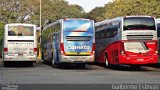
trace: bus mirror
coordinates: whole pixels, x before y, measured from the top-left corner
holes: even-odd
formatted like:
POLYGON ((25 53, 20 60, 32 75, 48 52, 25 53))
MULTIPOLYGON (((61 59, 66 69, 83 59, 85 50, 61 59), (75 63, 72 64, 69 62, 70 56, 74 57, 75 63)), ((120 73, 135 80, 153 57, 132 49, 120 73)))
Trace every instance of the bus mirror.
POLYGON ((39 31, 41 30, 40 27, 37 27, 36 30, 39 31))

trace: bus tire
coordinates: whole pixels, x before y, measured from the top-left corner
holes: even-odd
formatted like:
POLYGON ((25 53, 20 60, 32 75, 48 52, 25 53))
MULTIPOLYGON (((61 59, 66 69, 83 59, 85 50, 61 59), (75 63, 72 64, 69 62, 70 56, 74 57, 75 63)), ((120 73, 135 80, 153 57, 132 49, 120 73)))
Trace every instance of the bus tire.
POLYGON ((56 67, 55 60, 55 52, 53 53, 52 51, 52 67, 56 67))
POLYGON ((106 53, 105 56, 105 65, 107 68, 111 68, 112 67, 110 63, 108 61, 108 57, 106 53))
POLYGON ((140 69, 141 67, 141 65, 130 65, 131 68, 136 69, 140 69))
POLYGON ((79 63, 77 64, 79 68, 86 68, 86 63, 79 63))
POLYGON ((4 61, 3 64, 4 67, 8 67, 9 65, 10 64, 6 61, 4 61))
POLYGON ((31 66, 34 67, 36 66, 36 62, 31 62, 31 66))

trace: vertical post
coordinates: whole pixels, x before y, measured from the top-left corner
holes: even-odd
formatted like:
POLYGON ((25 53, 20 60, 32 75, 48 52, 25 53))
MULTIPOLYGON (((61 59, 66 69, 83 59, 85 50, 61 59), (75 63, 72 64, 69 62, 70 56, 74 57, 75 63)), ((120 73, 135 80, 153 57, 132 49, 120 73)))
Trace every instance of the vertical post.
POLYGON ((41 11, 42 7, 41 9, 41 0, 40 1, 40 44, 41 42, 42 29, 42 25, 41 20, 42 22, 41 15, 42 17, 41 13, 42 9, 41 11))
POLYGON ((42 10, 41 5, 41 0, 40 1, 40 19, 39 17, 40 21, 39 19, 40 23, 39 22, 40 26, 40 36, 39 40, 40 38, 39 42, 40 46, 39 51, 39 59, 41 62, 42 57, 41 59, 42 56, 41 51, 41 42, 42 30, 42 25, 41 20, 42 22, 41 15, 42 17, 41 10, 42 12, 41 8, 42 10))

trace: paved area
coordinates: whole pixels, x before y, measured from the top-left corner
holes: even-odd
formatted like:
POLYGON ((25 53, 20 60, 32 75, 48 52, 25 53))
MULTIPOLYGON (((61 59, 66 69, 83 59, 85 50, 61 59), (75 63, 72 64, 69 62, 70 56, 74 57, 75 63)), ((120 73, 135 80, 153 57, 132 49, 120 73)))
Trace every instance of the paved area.
POLYGON ((119 66, 115 67, 112 69, 108 69, 106 68, 102 65, 95 65, 90 64, 85 67, 87 68, 81 68, 74 65, 65 65, 65 67, 55 68, 54 68, 48 63, 37 62, 35 67, 31 67, 24 63, 18 64, 13 64, 9 67, 4 67, 2 62, 1 64, 0 62, 0 83, 3 84, 123 84, 136 84, 140 83, 145 84, 159 84, 160 82, 160 68, 157 64, 157 66, 142 66, 140 69, 132 68, 125 66, 119 66))

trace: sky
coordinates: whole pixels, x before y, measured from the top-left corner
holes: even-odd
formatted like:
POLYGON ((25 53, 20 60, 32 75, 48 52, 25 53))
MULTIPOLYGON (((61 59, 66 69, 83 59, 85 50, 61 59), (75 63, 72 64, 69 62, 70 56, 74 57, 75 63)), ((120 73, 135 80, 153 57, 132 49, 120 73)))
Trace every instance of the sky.
POLYGON ((111 0, 64 0, 69 2, 69 4, 78 4, 79 6, 83 6, 81 7, 86 11, 84 12, 89 12, 90 11, 96 7, 101 6, 103 6, 109 2, 113 1, 111 0))

